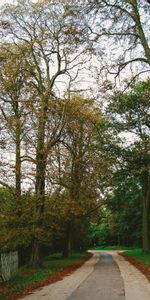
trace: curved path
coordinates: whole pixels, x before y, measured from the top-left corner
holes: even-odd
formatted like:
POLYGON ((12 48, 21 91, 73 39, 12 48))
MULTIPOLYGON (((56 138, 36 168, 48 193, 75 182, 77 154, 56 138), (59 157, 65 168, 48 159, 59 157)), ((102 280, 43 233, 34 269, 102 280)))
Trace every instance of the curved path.
POLYGON ((95 266, 93 271, 88 277, 78 288, 67 300, 81 300, 85 299, 94 300, 100 299, 107 300, 125 300, 124 284, 117 264, 113 259, 111 255, 107 253, 101 253, 100 259, 98 261, 95 266))
POLYGON ((130 300, 150 300, 150 284, 144 275, 138 270, 123 258, 113 251, 94 251, 94 256, 80 268, 70 275, 65 277, 64 279, 53 284, 44 287, 39 290, 36 290, 34 293, 23 298, 25 300, 87 300, 130 300))

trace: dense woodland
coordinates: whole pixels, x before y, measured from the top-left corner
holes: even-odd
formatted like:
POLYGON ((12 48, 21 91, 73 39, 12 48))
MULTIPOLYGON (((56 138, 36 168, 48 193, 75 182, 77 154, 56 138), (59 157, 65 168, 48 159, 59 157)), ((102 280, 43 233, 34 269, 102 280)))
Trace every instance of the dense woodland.
POLYGON ((148 22, 150 15, 149 1, 143 0, 98 0, 73 2, 61 1, 56 4, 49 0, 42 1, 18 0, 18 4, 1 6, 0 22, 0 155, 0 251, 18 250, 21 263, 29 263, 33 266, 40 266, 46 253, 57 251, 62 252, 63 257, 67 257, 72 249, 84 249, 98 245, 111 245, 142 246, 145 252, 150 252, 150 103, 150 80, 148 76, 150 62, 149 33, 148 22))

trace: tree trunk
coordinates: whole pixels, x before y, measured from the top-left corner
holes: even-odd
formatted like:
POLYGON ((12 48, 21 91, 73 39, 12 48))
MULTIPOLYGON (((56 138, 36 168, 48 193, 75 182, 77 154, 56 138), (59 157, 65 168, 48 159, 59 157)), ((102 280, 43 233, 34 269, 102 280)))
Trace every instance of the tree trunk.
POLYGON ((34 236, 33 240, 31 258, 30 263, 31 261, 31 265, 40 267, 42 263, 41 248, 40 238, 39 231, 41 230, 43 219, 44 206, 45 198, 45 181, 46 165, 47 155, 45 147, 45 134, 46 114, 47 110, 45 102, 41 104, 41 110, 39 114, 38 135, 37 147, 36 152, 36 174, 35 195, 35 202, 36 200, 35 206, 36 220, 34 223, 34 227, 33 232, 36 231, 36 236, 34 236))
POLYGON ((31 255, 30 263, 32 266, 33 267, 42 267, 42 251, 41 246, 38 241, 38 240, 34 238, 32 242, 32 246, 31 255))
POLYGON ((143 251, 146 252, 150 252, 150 177, 148 167, 148 165, 146 165, 146 171, 144 172, 143 179, 143 198, 143 251))
POLYGON ((71 251, 71 223, 69 220, 66 225, 66 233, 64 241, 63 250, 62 257, 64 258, 68 258, 71 251))
POLYGON ((145 202, 143 204, 143 250, 145 253, 150 251, 150 247, 149 234, 149 211, 147 206, 145 202))
POLYGON ((119 233, 117 236, 117 245, 120 246, 121 246, 121 238, 119 233))
POLYGON ((15 170, 16 192, 16 200, 17 212, 19 216, 21 213, 21 195, 21 148, 21 144, 20 140, 21 138, 21 134, 20 119, 16 119, 17 124, 16 129, 16 142, 15 140, 16 146, 16 155, 15 170))
POLYGON ((142 24, 140 19, 139 8, 138 10, 137 0, 134 0, 134 4, 135 18, 135 22, 138 29, 139 39, 140 37, 141 45, 142 45, 145 52, 145 55, 150 66, 150 50, 149 45, 144 32, 142 24))
POLYGON ((35 193, 36 197, 35 209, 36 215, 36 220, 34 224, 34 227, 33 232, 35 229, 36 233, 36 238, 35 235, 33 241, 32 245, 32 249, 31 258, 30 262, 32 266, 40 267, 42 263, 41 246, 39 233, 37 233, 41 230, 43 221, 44 204, 45 200, 45 182, 46 162, 46 156, 44 155, 38 154, 37 157, 36 179, 36 189, 35 193))

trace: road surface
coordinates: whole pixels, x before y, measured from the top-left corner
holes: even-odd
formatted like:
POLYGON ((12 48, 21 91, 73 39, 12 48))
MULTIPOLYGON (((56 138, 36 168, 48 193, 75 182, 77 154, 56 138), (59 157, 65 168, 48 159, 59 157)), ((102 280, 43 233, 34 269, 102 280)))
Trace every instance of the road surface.
POLYGON ((96 263, 93 271, 83 283, 77 288, 75 292, 73 292, 71 296, 66 299, 69 300, 84 300, 82 299, 96 300, 100 299, 107 300, 125 300, 125 298, 124 283, 122 278, 117 264, 109 253, 102 253, 100 258, 97 263, 96 263))
POLYGON ((150 284, 144 275, 122 257, 117 254, 117 253, 109 251, 94 251, 94 256, 80 268, 70 275, 65 277, 64 279, 53 284, 47 286, 35 291, 34 293, 21 299, 28 300, 150 300, 150 284))

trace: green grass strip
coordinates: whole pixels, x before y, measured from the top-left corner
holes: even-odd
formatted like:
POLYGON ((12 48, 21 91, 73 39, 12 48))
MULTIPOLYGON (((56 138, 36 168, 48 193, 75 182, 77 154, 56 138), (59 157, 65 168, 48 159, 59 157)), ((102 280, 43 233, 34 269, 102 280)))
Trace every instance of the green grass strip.
POLYGON ((130 247, 120 246, 97 246, 96 248, 95 246, 93 250, 126 250, 131 249, 131 247, 129 248, 130 247))
POLYGON ((143 249, 139 248, 137 248, 123 252, 127 255, 134 258, 135 259, 147 267, 150 267, 150 253, 145 253, 144 254, 143 249))
POLYGON ((54 274, 59 271, 60 271, 65 267, 70 265, 77 260, 85 256, 85 252, 80 252, 82 253, 72 253, 69 258, 65 259, 63 259, 59 253, 57 254, 50 255, 45 258, 43 265, 43 267, 38 269, 31 269, 33 268, 27 266, 19 269, 18 275, 7 283, 0 283, 0 291, 3 286, 7 289, 0 295, 0 300, 4 300, 8 299, 14 294, 21 291, 22 290, 35 283, 48 278, 49 276, 54 274))

